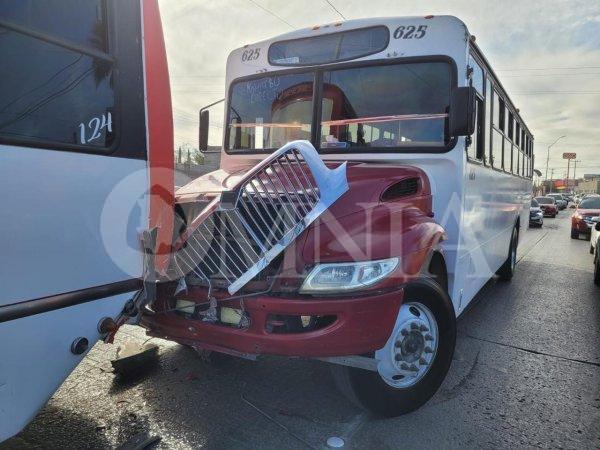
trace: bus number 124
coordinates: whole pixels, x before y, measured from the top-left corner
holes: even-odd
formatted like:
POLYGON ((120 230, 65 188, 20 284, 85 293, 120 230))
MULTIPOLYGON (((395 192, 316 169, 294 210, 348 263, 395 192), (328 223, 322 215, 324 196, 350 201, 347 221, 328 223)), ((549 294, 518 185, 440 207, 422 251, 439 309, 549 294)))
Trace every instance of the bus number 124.
POLYGON ((103 136, 101 132, 105 127, 108 133, 112 133, 112 117, 110 112, 99 117, 94 117, 88 122, 87 127, 83 122, 79 124, 80 132, 80 144, 86 144, 99 138, 103 136), (89 130, 91 134, 87 138, 86 130, 89 130))

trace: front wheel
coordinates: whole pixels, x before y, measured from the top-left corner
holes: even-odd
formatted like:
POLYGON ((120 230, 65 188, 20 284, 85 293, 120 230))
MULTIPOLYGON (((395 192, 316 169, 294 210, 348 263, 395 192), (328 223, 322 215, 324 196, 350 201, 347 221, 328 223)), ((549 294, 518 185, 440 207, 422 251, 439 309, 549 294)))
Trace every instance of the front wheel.
POLYGON ((456 321, 453 306, 445 290, 435 282, 424 279, 406 287, 404 301, 399 311, 396 323, 389 339, 383 348, 375 352, 377 363, 377 372, 342 366, 332 366, 335 380, 339 388, 353 400, 376 414, 388 417, 393 417, 414 411, 424 404, 435 394, 448 372, 454 352, 456 336, 456 321))
POLYGON ((497 272, 497 274, 502 281, 510 281, 514 274, 516 266, 517 258, 518 235, 517 231, 517 227, 513 228, 509 249, 509 253, 507 259, 500 268, 497 272))

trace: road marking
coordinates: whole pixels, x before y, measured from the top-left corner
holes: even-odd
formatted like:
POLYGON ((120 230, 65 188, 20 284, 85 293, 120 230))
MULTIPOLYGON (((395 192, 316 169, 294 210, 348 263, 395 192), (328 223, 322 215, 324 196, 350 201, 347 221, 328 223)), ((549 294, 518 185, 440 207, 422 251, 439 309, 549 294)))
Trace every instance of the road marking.
POLYGON ((525 352, 555 358, 572 362, 595 366, 600 368, 600 363, 596 362, 573 358, 547 353, 518 346, 495 341, 475 336, 468 334, 464 334, 464 336, 472 339, 481 341, 497 345, 504 347, 511 348, 525 352))
POLYGON ((317 450, 317 448, 303 438, 292 431, 286 426, 278 421, 273 417, 251 402, 246 398, 245 398, 244 394, 239 395, 243 401, 262 415, 269 420, 288 433, 293 437, 305 445, 309 448, 317 450))
POLYGON ((519 262, 523 259, 540 243, 549 233, 549 231, 546 231, 544 235, 543 235, 526 251, 525 252, 521 257, 517 259, 517 262, 519 262))

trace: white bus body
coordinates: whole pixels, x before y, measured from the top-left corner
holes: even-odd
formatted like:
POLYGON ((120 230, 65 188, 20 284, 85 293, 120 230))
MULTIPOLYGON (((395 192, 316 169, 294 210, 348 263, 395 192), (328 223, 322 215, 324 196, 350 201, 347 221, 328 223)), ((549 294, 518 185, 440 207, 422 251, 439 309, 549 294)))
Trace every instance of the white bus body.
MULTIPOLYGON (((436 220, 444 226, 448 236, 444 246, 449 276, 450 293, 457 315, 461 313, 480 289, 499 268, 506 259, 512 230, 518 217, 521 227, 527 227, 532 188, 531 175, 515 176, 508 170, 490 168, 490 127, 484 132, 486 165, 481 159, 467 157, 466 137, 460 137, 451 151, 435 154, 390 152, 385 154, 380 153, 322 154, 323 160, 336 160, 384 162, 388 164, 398 163, 417 166, 426 172, 431 183, 436 220)), ((450 58, 456 69, 458 86, 470 86, 470 79, 467 75, 470 57, 478 59, 482 68, 486 63, 463 22, 454 16, 416 17, 360 19, 296 31, 240 48, 232 52, 227 60, 226 93, 230 91, 231 84, 238 79, 263 73, 284 73, 288 70, 296 70, 307 66, 285 67, 269 64, 268 51, 272 43, 382 25, 389 29, 390 42, 382 51, 347 62, 391 60, 415 57, 442 56, 450 58), (414 27, 414 33, 424 29, 426 33, 421 37, 404 38, 409 27, 414 27), (404 26, 404 36, 399 38, 397 30, 404 26)), ((258 161, 262 155, 229 154, 224 148, 220 165, 224 170, 239 165, 241 161, 258 161)), ((497 89, 505 92, 489 66, 485 70, 497 89)), ((227 97, 224 120, 227 125, 227 97)), ((528 171, 532 171, 534 164, 530 163, 528 171)), ((506 102, 511 103, 505 93, 506 102)))

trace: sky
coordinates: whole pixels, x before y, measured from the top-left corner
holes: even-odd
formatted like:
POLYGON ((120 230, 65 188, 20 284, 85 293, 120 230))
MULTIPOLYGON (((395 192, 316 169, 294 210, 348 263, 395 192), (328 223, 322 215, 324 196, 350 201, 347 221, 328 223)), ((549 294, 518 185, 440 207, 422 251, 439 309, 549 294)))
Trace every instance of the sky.
MULTIPOLYGON (((234 49, 296 29, 348 19, 375 17, 450 14, 462 19, 491 64, 534 136, 536 168, 545 173, 547 147, 560 136, 566 136, 550 149, 549 167, 556 179, 566 176, 566 161, 562 159, 562 152, 577 152, 577 177, 587 173, 600 173, 600 1, 596 0, 530 0, 526 1, 500 0, 424 0, 418 1, 376 0, 186 0, 159 0, 165 36, 173 99, 176 147, 187 144, 197 148, 198 109, 225 96, 225 65, 228 54, 234 49)), ((211 109, 210 144, 219 144, 221 139, 223 107, 211 109)))

